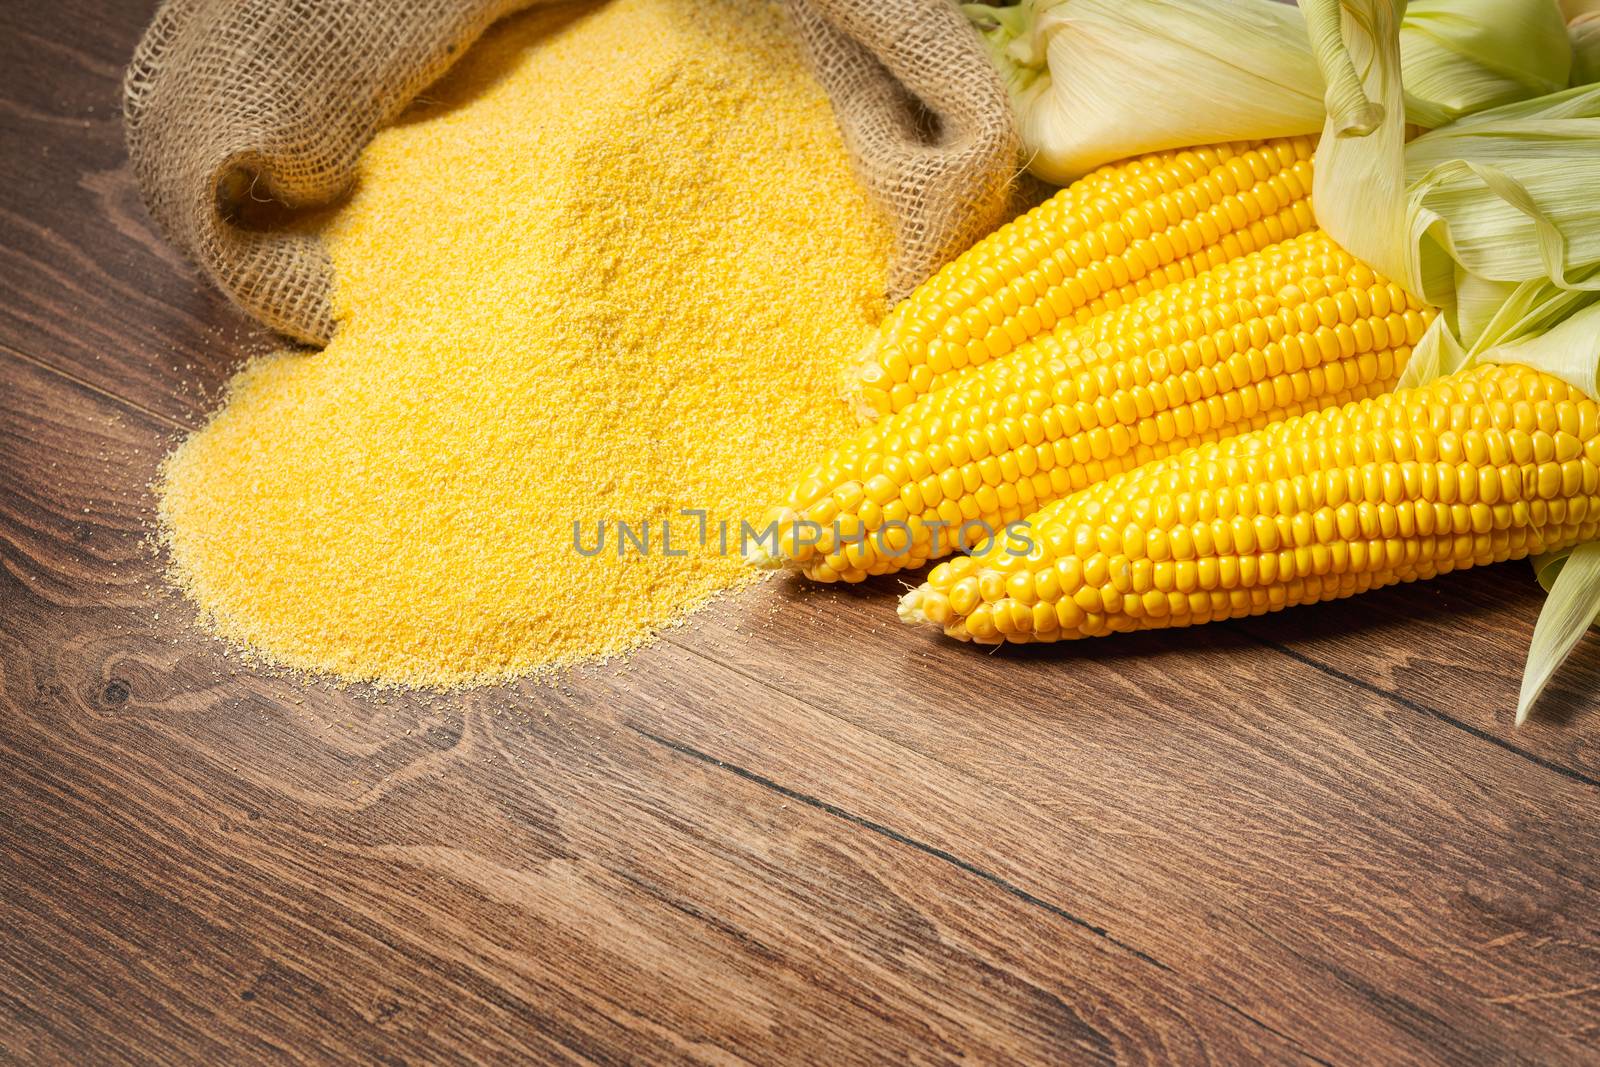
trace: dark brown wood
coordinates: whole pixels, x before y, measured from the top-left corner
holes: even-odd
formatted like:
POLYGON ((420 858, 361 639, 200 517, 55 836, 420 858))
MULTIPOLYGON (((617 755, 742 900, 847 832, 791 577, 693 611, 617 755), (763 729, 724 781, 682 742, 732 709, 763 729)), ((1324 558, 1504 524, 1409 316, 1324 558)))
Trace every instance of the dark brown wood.
POLYGON ((945 644, 898 627, 890 610, 899 582, 823 590, 778 580, 722 603, 623 663, 577 671, 561 681, 447 696, 377 694, 279 676, 206 639, 162 580, 148 485, 178 434, 200 422, 245 352, 266 342, 165 247, 141 208, 120 148, 119 71, 150 6, 79 3, 0 9, 0 548, 0 1062, 542 1059, 855 1062, 865 1060, 1570 1063, 1600 1059, 1600 656, 1585 645, 1540 720, 1513 731, 1509 711, 1539 596, 1524 565, 1510 565, 1261 620, 1052 649, 988 651, 945 644))

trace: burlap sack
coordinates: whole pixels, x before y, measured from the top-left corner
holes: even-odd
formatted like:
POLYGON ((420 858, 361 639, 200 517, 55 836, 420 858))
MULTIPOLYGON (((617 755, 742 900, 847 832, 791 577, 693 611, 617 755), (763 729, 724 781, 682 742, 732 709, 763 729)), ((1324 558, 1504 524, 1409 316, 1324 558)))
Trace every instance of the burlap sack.
MULTIPOLYGON (((298 340, 321 345, 332 337, 331 262, 315 239, 282 224, 287 213, 332 203, 348 189, 361 148, 496 20, 513 11, 551 0, 165 0, 136 51, 125 80, 125 124, 130 157, 148 208, 169 239, 253 317, 298 340)), ((952 0, 789 0, 868 189, 886 206, 899 239, 890 296, 901 296, 1004 217, 1016 168, 1017 142, 1003 88, 952 0)))
POLYGON ((951 0, 789 0, 821 83, 828 93, 864 185, 890 213, 896 227, 897 247, 890 278, 890 298, 900 298, 1006 218, 1019 169, 1020 144, 1005 90, 984 52, 981 40, 951 0))

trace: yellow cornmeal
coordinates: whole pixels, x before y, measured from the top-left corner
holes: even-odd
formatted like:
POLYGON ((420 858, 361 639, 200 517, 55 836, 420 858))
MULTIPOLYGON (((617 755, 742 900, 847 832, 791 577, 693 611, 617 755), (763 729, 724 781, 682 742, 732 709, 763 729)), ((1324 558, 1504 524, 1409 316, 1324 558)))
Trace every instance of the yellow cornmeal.
POLYGON ((807 71, 780 10, 751 0, 614 0, 602 6, 523 15, 493 30, 406 119, 379 135, 361 159, 357 190, 323 231, 337 269, 338 336, 324 351, 259 359, 236 378, 224 408, 168 460, 161 511, 177 579, 219 634, 283 665, 352 679, 421 686, 482 684, 626 650, 750 574, 733 547, 722 555, 714 523, 758 518, 811 459, 848 435, 853 421, 835 391, 842 365, 881 316, 890 235, 855 183, 826 99, 807 71), (651 551, 617 554, 613 527, 599 556, 574 551, 574 519, 592 550, 598 521, 652 524, 651 551), (714 526, 705 548, 682 508, 704 509, 714 526), (671 520, 675 552, 660 552, 659 523, 671 520))

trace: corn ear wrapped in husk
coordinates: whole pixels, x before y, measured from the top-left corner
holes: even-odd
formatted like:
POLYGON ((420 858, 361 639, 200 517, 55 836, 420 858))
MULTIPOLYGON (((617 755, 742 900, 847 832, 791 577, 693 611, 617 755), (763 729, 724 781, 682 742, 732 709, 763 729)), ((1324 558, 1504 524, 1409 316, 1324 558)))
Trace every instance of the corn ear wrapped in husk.
MULTIPOLYGON (((1301 10, 1275 0, 1024 0, 1013 6, 967 4, 963 8, 983 33, 1010 93, 1031 172, 1047 181, 1063 184, 1106 162, 1167 148, 1310 133, 1322 128, 1324 87, 1301 10)), ((1572 57, 1567 29, 1553 0, 1414 0, 1402 25, 1401 52, 1408 91, 1403 105, 1412 124, 1433 127, 1470 112, 1566 86, 1572 57)))
POLYGON ((1010 92, 1030 170, 1044 180, 1062 185, 1106 162, 1171 147, 1310 133, 1321 125, 1321 90, 1297 9, 1271 0, 1226 0, 1226 9, 1216 0, 1025 0, 1012 8, 970 4, 964 8, 988 39, 992 56, 1010 92))

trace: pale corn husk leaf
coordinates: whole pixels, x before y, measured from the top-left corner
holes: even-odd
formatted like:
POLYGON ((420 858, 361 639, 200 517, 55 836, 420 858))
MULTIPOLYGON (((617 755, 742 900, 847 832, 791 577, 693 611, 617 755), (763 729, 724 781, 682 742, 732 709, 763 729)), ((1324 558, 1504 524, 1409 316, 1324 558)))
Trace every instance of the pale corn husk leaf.
POLYGON ((1106 162, 1166 148, 1314 132, 1321 125, 1321 86, 1311 65, 1302 21, 1294 7, 1269 0, 1228 0, 1225 12, 1215 0, 1027 0, 1012 9, 969 5, 963 9, 982 27, 1009 88, 1032 173, 1045 180, 1062 185, 1106 162))
POLYGON ((1462 271, 1456 271, 1454 320, 1457 334, 1463 345, 1470 347, 1489 331, 1491 323, 1498 317, 1514 298, 1519 288, 1519 283, 1494 281, 1477 277, 1462 271))
POLYGON ((1404 182, 1405 128, 1398 42, 1398 17, 1393 0, 1364 0, 1342 4, 1337 0, 1307 0, 1302 6, 1316 59, 1327 84, 1327 116, 1315 156, 1313 199, 1318 223, 1347 250, 1412 291, 1421 291, 1420 269, 1412 255, 1412 242, 1407 239, 1407 205, 1404 182))
MULTIPOLYGON (((1600 395, 1600 383, 1594 380, 1600 365, 1600 325, 1584 313, 1600 303, 1600 292, 1592 288, 1561 288, 1541 278, 1519 284, 1493 283, 1465 275, 1457 293, 1463 324, 1471 317, 1472 329, 1452 330, 1444 316, 1437 316, 1416 347, 1397 388, 1413 388, 1480 362, 1517 362, 1553 373, 1590 395, 1600 395), (1569 320, 1578 320, 1579 324, 1553 332, 1569 320), (1482 291, 1482 298, 1468 296, 1482 291), (1583 331, 1596 330, 1592 337, 1583 331)), ((1600 276, 1600 267, 1591 267, 1577 279, 1584 282, 1600 276)))
POLYGON ((1466 349, 1457 338, 1456 333, 1449 328, 1445 316, 1436 316, 1413 351, 1396 385, 1397 389, 1413 388, 1457 371, 1468 365, 1469 357, 1466 349))
POLYGON ((1518 726, 1524 723, 1556 672, 1600 615, 1600 542, 1591 542, 1574 548, 1562 561, 1549 561, 1538 569, 1542 582, 1550 574, 1547 599, 1536 624, 1522 681, 1515 721, 1518 726))
MULTIPOLYGON (((1307 0, 1307 17, 1325 74, 1345 91, 1338 101, 1330 88, 1330 116, 1317 157, 1316 213, 1331 236, 1444 310, 1418 347, 1404 384, 1417 384, 1478 361, 1522 363, 1555 375, 1593 396, 1600 396, 1600 210, 1594 192, 1600 185, 1600 90, 1578 88, 1472 115, 1404 146, 1393 106, 1398 55, 1385 19, 1387 0, 1307 0), (1335 106, 1356 110, 1364 103, 1386 106, 1377 128, 1367 138, 1342 137, 1335 106), (1387 238, 1381 227, 1399 214, 1403 221, 1387 238), (1326 33, 1337 15, 1337 34, 1326 33)), ((1523 722, 1560 665, 1600 613, 1600 543, 1536 559, 1536 570, 1551 590, 1535 629, 1516 719, 1523 722)))
MULTIPOLYGON (((1151 151, 1200 144, 1310 133, 1322 128, 1324 84, 1301 10, 1275 0, 1025 0, 1013 6, 966 4, 963 9, 983 33, 1009 91, 1032 173, 1061 185, 1104 163, 1151 151)), ((1564 86, 1571 60, 1568 33, 1551 0, 1412 0, 1417 13, 1401 44, 1408 93, 1403 100, 1411 124, 1433 127, 1460 114, 1564 86)))
POLYGON ((1561 10, 1549 0, 1409 0, 1399 31, 1408 122, 1436 129, 1466 114, 1566 88, 1572 64, 1572 47, 1561 10))
POLYGON ((1534 569, 1536 579, 1544 591, 1548 594, 1565 563, 1572 553, 1570 549, 1555 553, 1542 554, 1531 558, 1530 562, 1534 569))
POLYGON ((1598 284, 1576 276, 1600 260, 1600 217, 1593 190, 1600 187, 1600 86, 1585 86, 1479 113, 1416 139, 1404 148, 1407 200, 1408 272, 1403 278, 1421 298, 1454 310, 1462 272, 1490 282, 1514 283, 1546 277, 1559 287, 1585 288, 1598 284))
POLYGON ((1519 283, 1493 282, 1459 271, 1456 290, 1458 337, 1472 354, 1480 354, 1498 345, 1515 341, 1547 330, 1573 313, 1600 298, 1590 280, 1600 276, 1600 265, 1591 265, 1577 271, 1574 276, 1579 285, 1569 288, 1558 287, 1543 277, 1519 283))
MULTIPOLYGON (((1463 344, 1479 349, 1478 336, 1499 305, 1524 282, 1547 280, 1559 288, 1589 289, 1600 285, 1589 269, 1600 262, 1600 157, 1600 86, 1585 86, 1471 115, 1405 144, 1403 128, 1389 109, 1370 137, 1339 136, 1332 117, 1318 150, 1314 203, 1319 223, 1339 242, 1428 302, 1440 307, 1463 344)), ((1348 15, 1350 44, 1362 63, 1364 85, 1387 105, 1394 101, 1393 48, 1374 53, 1374 40, 1367 30, 1387 0, 1365 0, 1351 6, 1367 12, 1348 15)))

